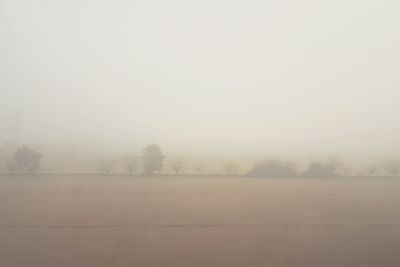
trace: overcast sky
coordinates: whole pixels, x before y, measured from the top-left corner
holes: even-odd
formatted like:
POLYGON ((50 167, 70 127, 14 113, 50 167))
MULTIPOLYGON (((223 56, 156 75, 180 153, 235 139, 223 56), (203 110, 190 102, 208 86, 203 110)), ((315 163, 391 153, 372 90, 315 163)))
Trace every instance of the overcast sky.
POLYGON ((84 0, 0 0, 0 141, 14 139, 21 143, 57 146, 101 147, 112 150, 143 147, 147 143, 156 142, 168 150, 198 153, 225 153, 261 155, 278 153, 311 155, 324 154, 363 156, 368 155, 391 156, 400 155, 400 2, 384 0, 357 0, 315 1, 281 0, 277 1, 167 0, 94 1, 84 0))

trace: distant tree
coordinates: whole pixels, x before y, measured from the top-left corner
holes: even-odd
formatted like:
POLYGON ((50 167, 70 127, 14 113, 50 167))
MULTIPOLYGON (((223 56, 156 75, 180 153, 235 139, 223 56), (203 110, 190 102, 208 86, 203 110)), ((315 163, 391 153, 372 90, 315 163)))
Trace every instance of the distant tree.
POLYGON ((18 148, 14 155, 14 157, 15 169, 28 172, 30 173, 34 173, 38 171, 40 166, 40 163, 42 156, 41 154, 31 149, 24 145, 24 146, 18 148))
POLYGON ((308 168, 305 172, 305 175, 311 177, 325 177, 329 175, 325 165, 319 162, 315 161, 309 163, 308 168))
POLYGON ((149 144, 144 148, 143 152, 143 156, 144 174, 148 175, 152 175, 155 171, 161 171, 161 170, 163 166, 164 156, 161 151, 160 147, 156 144, 149 144))
POLYGON ((197 174, 203 173, 204 169, 204 164, 202 162, 198 162, 195 166, 195 170, 197 174))
POLYGON ((347 165, 343 165, 342 170, 344 176, 349 176, 351 174, 352 170, 352 169, 351 167, 347 165))
POLYGON ((229 161, 223 166, 223 170, 228 174, 232 174, 230 173, 234 172, 238 170, 238 164, 236 162, 232 161, 229 161))
POLYGON ((129 173, 130 174, 131 174, 138 171, 140 162, 139 158, 134 156, 128 156, 124 157, 124 162, 123 162, 126 169, 129 173))
POLYGON ((10 141, 6 141, 0 145, 0 172, 5 172, 12 173, 17 170, 16 169, 15 162, 13 158, 15 152, 18 148, 18 146, 16 142, 10 141))
POLYGON ((6 159, 4 163, 5 163, 5 166, 9 174, 11 174, 15 173, 15 172, 17 168, 14 160, 12 159, 6 159))
POLYGON ((181 171, 184 165, 184 164, 183 160, 179 159, 176 159, 172 160, 170 164, 171 164, 171 166, 175 172, 176 175, 181 171))
POLYGON ((111 173, 113 169, 113 164, 109 161, 100 161, 97 163, 97 167, 98 171, 104 174, 106 174, 106 175, 111 173))
POLYGON ((336 158, 332 157, 327 160, 328 161, 322 162, 315 161, 311 162, 308 166, 308 168, 304 173, 305 175, 311 177, 331 177, 337 175, 341 168, 343 168, 343 163, 336 158))
POLYGON ((274 177, 291 177, 296 175, 296 171, 294 163, 290 162, 284 162, 279 160, 269 159, 271 160, 267 160, 257 163, 249 173, 249 175, 253 176, 274 177))
POLYGON ((341 169, 345 168, 344 164, 337 158, 335 157, 331 157, 327 160, 326 165, 326 170, 329 176, 333 176, 337 174, 340 170, 341 169))
POLYGON ((367 171, 369 176, 374 176, 377 170, 377 167, 374 165, 370 165, 367 167, 367 171))
POLYGON ((395 160, 389 160, 385 162, 384 161, 384 165, 388 173, 393 176, 397 176, 400 170, 400 162, 395 160))

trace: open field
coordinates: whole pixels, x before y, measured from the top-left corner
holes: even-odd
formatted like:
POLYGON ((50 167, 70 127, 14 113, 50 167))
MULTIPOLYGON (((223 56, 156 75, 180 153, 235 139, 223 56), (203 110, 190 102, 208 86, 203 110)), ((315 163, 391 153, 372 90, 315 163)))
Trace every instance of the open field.
POLYGON ((17 176, 0 176, 0 267, 31 267, 151 266, 202 266, 206 267, 235 266, 300 266, 304 267, 339 266, 400 266, 400 179, 381 178, 365 179, 269 179, 238 177, 132 177, 120 175, 55 175, 17 176))

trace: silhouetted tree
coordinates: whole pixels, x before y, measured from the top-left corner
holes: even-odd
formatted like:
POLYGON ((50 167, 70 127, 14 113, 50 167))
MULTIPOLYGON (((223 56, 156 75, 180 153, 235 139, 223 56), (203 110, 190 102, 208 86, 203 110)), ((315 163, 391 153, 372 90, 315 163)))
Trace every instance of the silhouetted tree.
POLYGON ((127 171, 131 174, 138 171, 140 162, 138 157, 132 156, 126 156, 124 159, 124 164, 127 171))
POLYGON ((322 163, 314 161, 309 163, 308 168, 305 172, 305 175, 311 177, 321 177, 328 176, 328 172, 326 168, 322 163))
POLYGON ((310 162, 308 169, 303 173, 307 176, 312 177, 331 177, 337 175, 339 170, 342 168, 343 164, 336 158, 329 158, 326 162, 322 163, 317 161, 310 162))
POLYGON ((397 176, 400 170, 400 162, 398 161, 393 160, 389 160, 385 162, 384 161, 384 165, 388 173, 393 176, 397 176))
POLYGON ((143 153, 144 174, 149 175, 153 174, 156 171, 161 171, 161 170, 163 166, 163 161, 165 157, 163 155, 160 148, 157 144, 149 144, 144 148, 143 153))
POLYGON ((295 176, 296 172, 294 163, 290 162, 284 162, 277 160, 272 159, 270 160, 266 160, 256 164, 253 168, 249 173, 249 175, 254 176, 275 177, 288 177, 295 176))
POLYGON ((171 164, 171 166, 175 172, 176 176, 182 169, 184 164, 183 161, 184 160, 179 159, 176 159, 172 160, 170 164, 171 164))
POLYGON ((38 171, 40 166, 40 163, 42 156, 41 154, 31 149, 30 149, 25 145, 19 148, 18 148, 14 155, 14 159, 15 167, 18 170, 25 171, 30 173, 34 173, 38 171))

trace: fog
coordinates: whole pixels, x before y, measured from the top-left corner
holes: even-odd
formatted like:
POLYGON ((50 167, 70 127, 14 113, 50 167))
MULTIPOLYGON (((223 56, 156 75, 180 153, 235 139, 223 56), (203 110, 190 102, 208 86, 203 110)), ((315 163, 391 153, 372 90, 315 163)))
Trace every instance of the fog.
POLYGON ((243 267, 400 266, 400 26, 400 0, 344 0, 328 1, 306 0, 204 0, 200 1, 164 0, 0 0, 0 266, 40 267, 215 266, 243 267))
POLYGON ((396 157, 400 152, 400 89, 400 53, 399 2, 386 0, 322 1, 226 1, 217 0, 193 1, 58 1, 0 0, 0 142, 13 140, 19 144, 26 144, 43 151, 91 151, 95 153, 113 153, 140 152, 147 143, 158 143, 167 153, 190 156, 258 158, 268 155, 309 159, 329 155, 359 159, 396 157))

